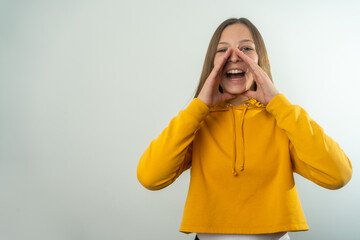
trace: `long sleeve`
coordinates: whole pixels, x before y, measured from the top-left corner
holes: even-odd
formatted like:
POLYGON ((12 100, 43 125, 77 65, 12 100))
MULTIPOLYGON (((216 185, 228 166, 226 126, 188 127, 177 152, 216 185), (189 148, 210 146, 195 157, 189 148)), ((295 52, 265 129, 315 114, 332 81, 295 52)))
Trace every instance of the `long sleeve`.
POLYGON ((174 182, 177 177, 185 170, 191 166, 191 152, 192 144, 195 134, 203 120, 209 112, 209 107, 196 97, 185 110, 179 112, 179 114, 171 120, 169 124, 158 137, 152 141, 140 159, 137 169, 137 176, 139 181, 142 185, 150 190, 158 190, 163 188, 174 182))
POLYGON ((281 129, 285 131, 290 141, 290 152, 292 159, 293 168, 295 172, 323 187, 330 189, 338 189, 345 185, 350 181, 352 174, 352 167, 351 163, 346 155, 336 142, 324 133, 323 129, 314 121, 309 116, 305 110, 300 107, 290 103, 283 94, 279 94, 267 105, 266 110, 275 117, 277 124, 281 129))

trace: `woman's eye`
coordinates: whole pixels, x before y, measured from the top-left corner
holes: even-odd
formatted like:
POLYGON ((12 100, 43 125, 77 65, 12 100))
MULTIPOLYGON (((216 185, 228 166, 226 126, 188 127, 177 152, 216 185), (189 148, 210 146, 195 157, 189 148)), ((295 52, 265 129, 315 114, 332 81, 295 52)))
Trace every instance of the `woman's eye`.
POLYGON ((218 50, 216 51, 218 52, 226 52, 227 49, 220 49, 218 50))
POLYGON ((254 50, 252 48, 248 47, 244 47, 239 49, 241 50, 239 51, 246 52, 244 51, 249 51, 254 50))

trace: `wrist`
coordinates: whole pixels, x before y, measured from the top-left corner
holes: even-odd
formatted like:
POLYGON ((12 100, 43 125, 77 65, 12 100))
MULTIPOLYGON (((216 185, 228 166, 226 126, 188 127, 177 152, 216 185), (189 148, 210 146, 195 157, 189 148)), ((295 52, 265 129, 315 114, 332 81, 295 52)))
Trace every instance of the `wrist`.
POLYGON ((207 105, 208 108, 211 108, 212 106, 209 101, 207 101, 203 98, 200 96, 198 96, 197 99, 198 99, 206 105, 207 105))

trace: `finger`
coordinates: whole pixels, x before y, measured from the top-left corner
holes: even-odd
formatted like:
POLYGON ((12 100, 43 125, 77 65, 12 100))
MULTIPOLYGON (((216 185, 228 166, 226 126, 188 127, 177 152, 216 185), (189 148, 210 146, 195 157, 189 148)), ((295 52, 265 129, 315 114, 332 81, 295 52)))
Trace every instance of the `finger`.
POLYGON ((217 70, 223 69, 222 68, 225 64, 230 56, 232 52, 232 49, 230 48, 228 48, 225 53, 221 58, 220 57, 217 63, 216 61, 214 68, 217 68, 217 70))
POLYGON ((248 68, 254 75, 254 80, 259 83, 259 81, 262 82, 262 79, 269 77, 267 75, 261 67, 254 61, 244 53, 238 49, 236 49, 236 54, 246 63, 249 68, 248 68))
POLYGON ((258 71, 263 72, 262 68, 252 59, 249 57, 243 52, 238 49, 235 50, 235 51, 238 56, 250 67, 250 71, 251 70, 254 72, 258 71))
POLYGON ((259 67, 257 63, 252 59, 249 57, 242 51, 238 49, 235 49, 235 53, 248 65, 254 70, 258 68, 259 67))
POLYGON ((225 93, 221 94, 221 101, 226 101, 232 99, 236 97, 236 95, 228 93, 225 93))
POLYGON ((223 57, 221 58, 220 58, 219 62, 216 63, 214 67, 209 76, 209 78, 211 78, 215 79, 218 74, 222 70, 224 66, 231 54, 232 50, 231 48, 228 48, 223 57))
POLYGON ((249 90, 245 92, 240 95, 243 95, 247 97, 256 99, 256 92, 255 91, 251 91, 249 90))

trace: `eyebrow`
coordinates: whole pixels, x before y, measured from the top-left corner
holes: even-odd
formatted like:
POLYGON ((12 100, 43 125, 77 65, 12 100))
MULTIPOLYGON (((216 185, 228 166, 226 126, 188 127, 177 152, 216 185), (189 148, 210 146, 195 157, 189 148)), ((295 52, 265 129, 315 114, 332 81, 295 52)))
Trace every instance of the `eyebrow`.
MULTIPOLYGON (((238 43, 250 42, 255 43, 251 40, 245 39, 246 40, 242 40, 238 43)), ((226 44, 225 45, 230 43, 224 42, 219 42, 218 45, 222 44, 226 44)))

